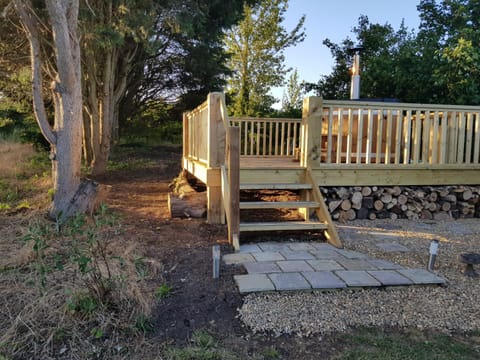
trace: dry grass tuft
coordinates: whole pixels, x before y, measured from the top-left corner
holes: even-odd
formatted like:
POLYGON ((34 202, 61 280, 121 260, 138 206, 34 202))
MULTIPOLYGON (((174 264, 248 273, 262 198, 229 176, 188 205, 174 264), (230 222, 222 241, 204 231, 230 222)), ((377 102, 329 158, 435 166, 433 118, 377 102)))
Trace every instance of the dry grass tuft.
MULTIPOLYGON (((88 236, 87 232, 72 236, 68 230, 60 234, 48 233, 45 237, 48 241, 42 253, 34 250, 32 242, 25 244, 21 238, 36 231, 35 226, 54 228, 54 224, 36 217, 14 220, 0 217, 0 225, 7 225, 7 235, 0 238, 1 256, 11 258, 0 270, 0 353, 12 359, 38 358, 45 359, 64 358, 73 359, 96 358, 130 358, 128 354, 137 352, 144 342, 144 334, 152 329, 148 319, 155 300, 155 290, 152 285, 161 279, 162 266, 146 256, 133 240, 124 239, 117 228, 98 228, 98 241, 105 245, 106 254, 104 258, 98 254, 91 264, 98 261, 101 276, 108 285, 108 294, 101 300, 92 295, 91 289, 93 282, 90 272, 82 274, 77 263, 71 260, 73 237, 85 244, 88 236), (46 265, 47 270, 42 283, 41 265, 46 265), (60 258, 64 260, 61 267, 57 262, 60 258)), ((87 231, 95 227, 88 221, 84 226, 87 231)))
POLYGON ((24 161, 29 158, 36 154, 32 144, 25 144, 6 142, 0 142, 0 174, 2 174, 2 177, 9 178, 16 176, 24 170, 24 161))

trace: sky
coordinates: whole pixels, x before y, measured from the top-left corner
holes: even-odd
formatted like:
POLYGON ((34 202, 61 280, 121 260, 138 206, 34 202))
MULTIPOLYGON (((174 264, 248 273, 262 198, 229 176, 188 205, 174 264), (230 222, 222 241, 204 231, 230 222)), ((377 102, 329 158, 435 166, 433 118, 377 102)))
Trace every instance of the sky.
MULTIPOLYGON (((295 47, 289 48, 285 51, 286 66, 298 69, 300 79, 309 82, 317 82, 321 75, 327 75, 332 71, 333 59, 328 48, 321 43, 327 37, 335 43, 339 43, 346 37, 354 38, 351 29, 358 24, 359 15, 367 15, 370 22, 383 24, 388 23, 397 31, 403 18, 408 29, 418 30, 419 20, 417 6, 421 0, 290 0, 284 23, 285 29, 292 30, 302 15, 306 15, 305 27, 306 39, 295 47)), ((281 99, 283 92, 283 88, 278 88, 271 91, 276 98, 281 99)))

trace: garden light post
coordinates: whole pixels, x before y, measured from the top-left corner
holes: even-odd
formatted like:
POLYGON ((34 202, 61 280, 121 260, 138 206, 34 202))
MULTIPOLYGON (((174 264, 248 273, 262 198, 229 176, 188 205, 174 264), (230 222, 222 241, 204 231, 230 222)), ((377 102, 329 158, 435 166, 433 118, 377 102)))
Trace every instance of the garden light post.
POLYGON ((427 268, 429 271, 433 271, 437 254, 439 245, 439 240, 432 240, 430 244, 429 253, 430 254, 427 268))

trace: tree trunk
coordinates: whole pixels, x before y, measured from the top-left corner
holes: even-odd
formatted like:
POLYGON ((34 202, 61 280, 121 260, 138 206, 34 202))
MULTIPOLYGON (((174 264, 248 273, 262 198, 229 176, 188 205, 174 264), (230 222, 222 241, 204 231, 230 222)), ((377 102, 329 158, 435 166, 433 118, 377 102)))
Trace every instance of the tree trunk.
POLYGON ((31 1, 23 0, 14 0, 14 6, 26 30, 31 49, 32 77, 35 116, 42 132, 51 145, 52 173, 53 183, 55 192, 49 216, 55 219, 62 219, 72 215, 77 210, 86 210, 93 201, 97 191, 88 191, 89 196, 78 196, 82 190, 80 178, 82 150, 82 94, 80 49, 77 31, 78 13, 79 7, 78 0, 47 0, 46 5, 53 37, 53 48, 55 53, 56 73, 51 86, 54 104, 54 128, 50 127, 47 119, 42 90, 42 77, 41 38, 39 18, 34 12, 31 1))

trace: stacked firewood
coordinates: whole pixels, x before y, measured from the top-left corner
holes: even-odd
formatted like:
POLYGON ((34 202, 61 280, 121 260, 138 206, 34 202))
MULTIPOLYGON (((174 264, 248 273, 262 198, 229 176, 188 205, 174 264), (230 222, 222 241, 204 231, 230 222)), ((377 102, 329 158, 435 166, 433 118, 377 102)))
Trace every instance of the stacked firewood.
POLYGON ((377 186, 366 186, 362 187, 321 187, 332 218, 339 221, 348 221, 358 219, 392 219, 405 218, 413 220, 423 219, 428 220, 446 220, 462 218, 480 217, 480 186, 443 186, 439 187, 429 186, 420 187, 406 186, 381 187, 377 186))

